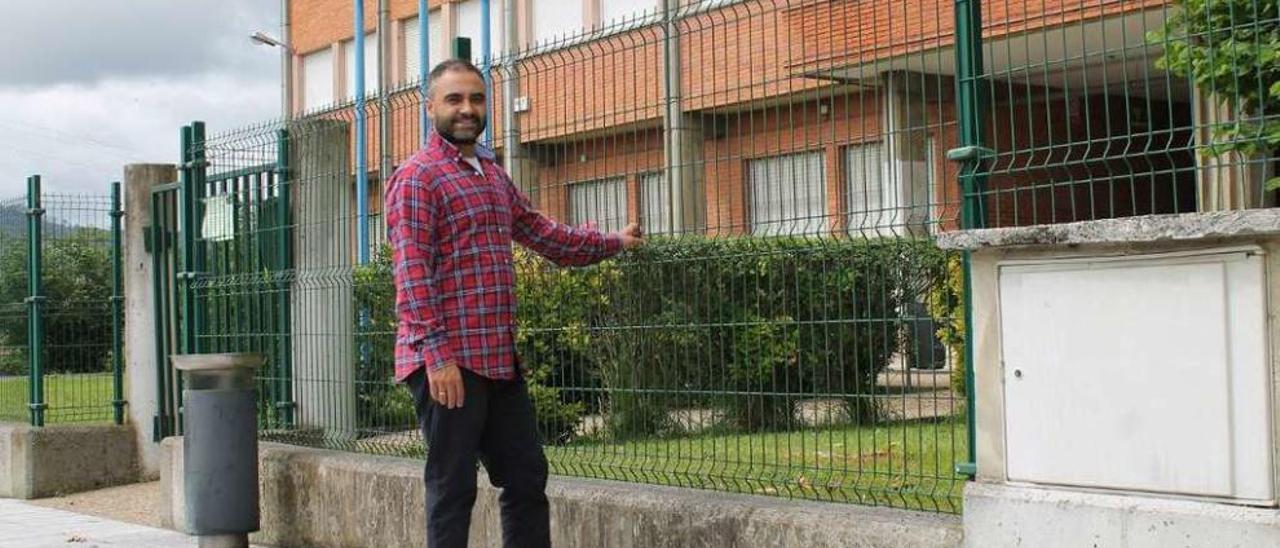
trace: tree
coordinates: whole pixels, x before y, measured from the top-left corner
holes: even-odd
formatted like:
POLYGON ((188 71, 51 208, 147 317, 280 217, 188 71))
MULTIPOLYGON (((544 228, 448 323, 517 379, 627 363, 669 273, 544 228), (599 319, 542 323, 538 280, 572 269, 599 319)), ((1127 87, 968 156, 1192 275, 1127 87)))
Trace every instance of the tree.
MULTIPOLYGON (((1260 154, 1274 160, 1280 150, 1280 4, 1272 0, 1177 0, 1173 3, 1180 9, 1173 10, 1162 30, 1151 33, 1148 41, 1164 46, 1164 53, 1156 65, 1181 77, 1190 78, 1199 91, 1219 97, 1236 116, 1234 121, 1213 128, 1215 142, 1208 149, 1210 155, 1219 156, 1234 152, 1248 158, 1260 154)), ((1267 183, 1267 189, 1280 188, 1280 177, 1273 177, 1267 183)))
MULTIPOLYGON (((97 372, 106 370, 111 348, 112 319, 110 313, 111 281, 111 266, 105 231, 88 228, 78 228, 43 243, 43 292, 46 298, 42 316, 45 336, 41 358, 47 372, 97 372)), ((0 303, 22 303, 28 295, 26 241, 7 236, 4 246, 0 246, 0 303)), ((7 315, 0 319, 0 339, 11 341, 25 341, 27 325, 25 315, 7 315)))

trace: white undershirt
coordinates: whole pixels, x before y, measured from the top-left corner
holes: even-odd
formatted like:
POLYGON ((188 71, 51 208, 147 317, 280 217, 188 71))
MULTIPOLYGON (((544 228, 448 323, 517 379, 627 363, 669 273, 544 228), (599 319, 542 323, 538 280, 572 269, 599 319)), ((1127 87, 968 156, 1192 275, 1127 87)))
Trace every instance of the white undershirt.
POLYGON ((474 156, 470 157, 463 156, 463 160, 465 161, 475 168, 476 172, 483 174, 483 170, 479 161, 477 157, 474 156))

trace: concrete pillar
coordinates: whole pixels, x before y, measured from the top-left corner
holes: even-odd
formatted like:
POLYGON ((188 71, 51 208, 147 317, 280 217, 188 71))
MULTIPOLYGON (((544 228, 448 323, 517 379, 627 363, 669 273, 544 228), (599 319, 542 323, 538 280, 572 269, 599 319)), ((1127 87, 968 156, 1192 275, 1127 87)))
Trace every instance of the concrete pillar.
POLYGON ((1195 156, 1198 168, 1196 172, 1198 210, 1203 212, 1262 207, 1264 198, 1263 185, 1268 176, 1269 162, 1262 156, 1248 158, 1234 151, 1218 156, 1208 154, 1208 147, 1215 142, 1214 129, 1235 120, 1235 115, 1224 101, 1215 94, 1206 94, 1198 90, 1193 90, 1193 122, 1197 152, 1195 156))
POLYGON ((925 235, 928 220, 929 192, 929 168, 928 162, 926 90, 935 79, 923 74, 903 71, 885 74, 884 136, 882 179, 883 213, 872 213, 870 220, 873 224, 868 232, 888 236, 925 235))
POLYGON ((976 412, 972 419, 978 478, 966 485, 964 504, 965 546, 976 547, 1024 545, 1051 548, 1073 546, 1157 547, 1280 546, 1280 480, 1273 459, 1280 446, 1280 421, 1276 397, 1280 366, 1280 325, 1267 320, 1280 314, 1280 210, 1250 209, 940 233, 936 242, 945 249, 971 251, 971 330, 976 412))
POLYGON ((664 13, 666 29, 663 54, 664 78, 664 172, 669 190, 672 227, 668 227, 668 233, 674 234, 703 232, 706 226, 705 162, 703 156, 703 131, 700 117, 684 112, 682 94, 682 59, 679 28, 676 19, 682 0, 665 0, 664 13))
POLYGON ((124 167, 124 258, 125 330, 124 337, 127 413, 137 439, 139 472, 142 478, 154 479, 159 477, 159 445, 152 441, 153 419, 156 413, 156 383, 155 326, 152 259, 145 245, 144 228, 151 224, 151 191, 153 187, 178 180, 176 166, 171 164, 131 164, 124 167))
MULTIPOLYGON (((520 122, 515 103, 520 94, 520 68, 518 63, 510 61, 496 68, 500 73, 503 100, 502 109, 503 134, 501 140, 505 167, 518 187, 528 195, 532 203, 539 204, 539 187, 537 179, 536 163, 528 154, 521 142, 520 122)), ((520 22, 519 5, 513 0, 505 0, 503 4, 503 28, 502 35, 505 44, 504 51, 509 52, 519 51, 521 47, 519 26, 520 22)))
POLYGON ((292 176, 288 182, 292 208, 294 275, 291 287, 291 349, 296 426, 302 429, 319 428, 329 437, 346 437, 354 434, 356 427, 356 354, 354 346, 355 316, 351 273, 357 246, 354 235, 355 212, 350 155, 350 125, 336 120, 316 120, 296 123, 291 131, 289 164, 292 176))

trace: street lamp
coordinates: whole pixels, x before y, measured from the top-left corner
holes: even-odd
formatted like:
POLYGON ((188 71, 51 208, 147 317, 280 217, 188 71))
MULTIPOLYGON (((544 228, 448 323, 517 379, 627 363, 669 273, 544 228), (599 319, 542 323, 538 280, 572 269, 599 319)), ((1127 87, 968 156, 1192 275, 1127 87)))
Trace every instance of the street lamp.
POLYGON ((257 31, 250 36, 251 41, 263 45, 278 47, 288 47, 287 45, 261 31, 257 31))
POLYGON ((261 31, 257 31, 250 35, 250 40, 255 44, 281 48, 282 57, 281 66, 281 108, 283 120, 286 124, 291 118, 292 111, 291 104, 292 72, 292 60, 293 48, 286 43, 261 31))

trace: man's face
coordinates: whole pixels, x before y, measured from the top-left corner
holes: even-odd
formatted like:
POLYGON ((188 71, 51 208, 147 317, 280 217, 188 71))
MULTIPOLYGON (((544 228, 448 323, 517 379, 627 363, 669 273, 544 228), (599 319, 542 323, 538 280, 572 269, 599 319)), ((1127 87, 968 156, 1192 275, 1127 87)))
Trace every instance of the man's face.
POLYGON ((428 113, 435 129, 442 137, 454 144, 463 145, 474 144, 486 126, 485 111, 485 88, 483 80, 475 74, 466 70, 450 70, 443 73, 432 85, 428 102, 428 113))

